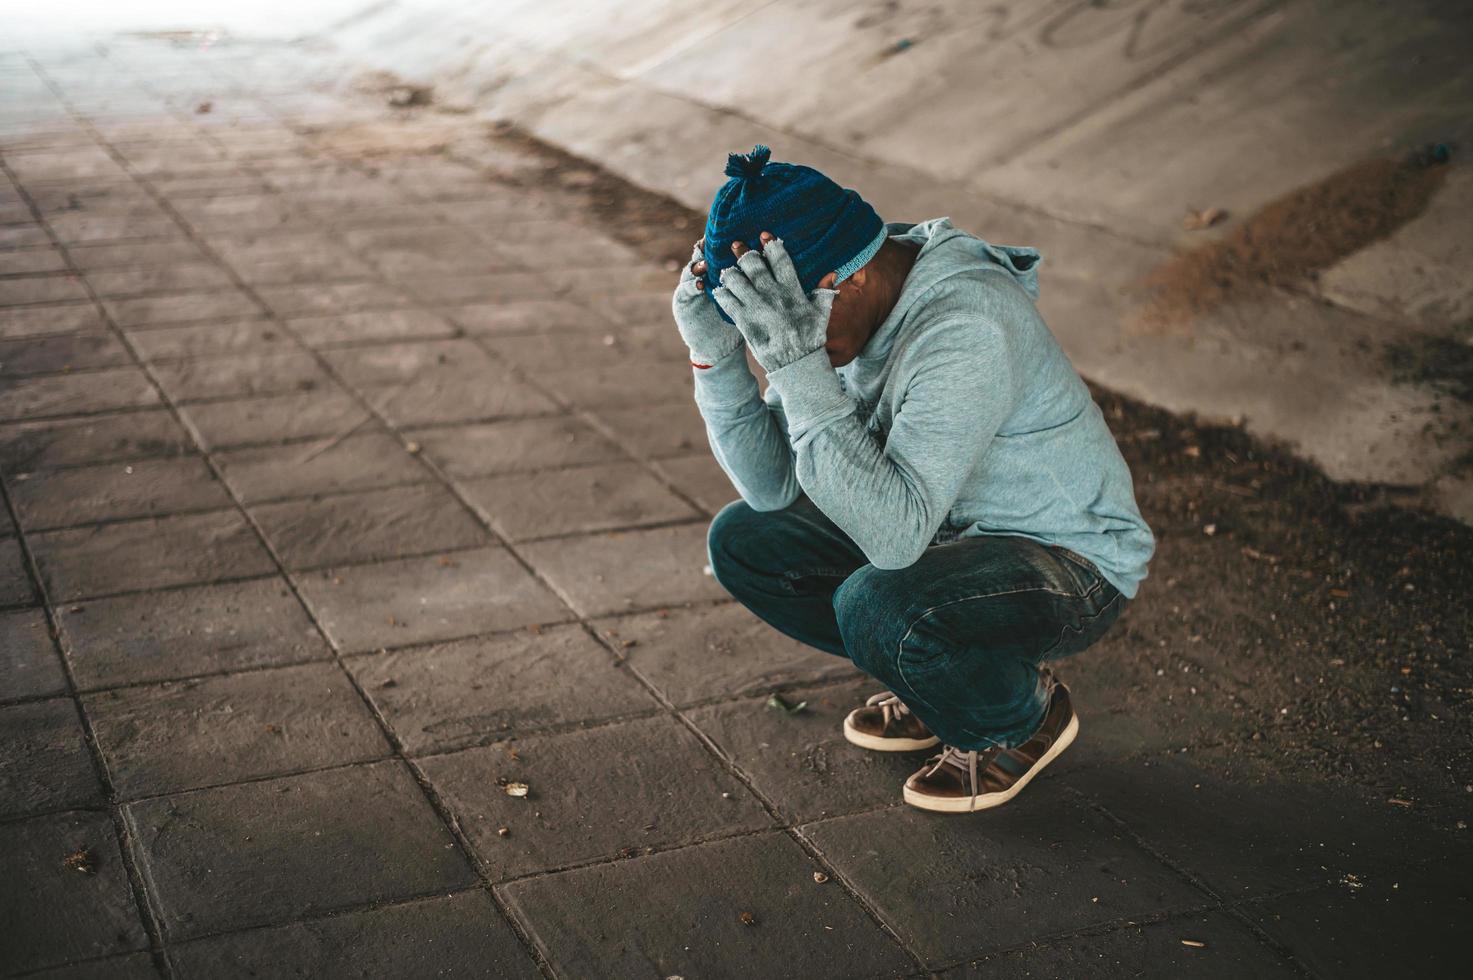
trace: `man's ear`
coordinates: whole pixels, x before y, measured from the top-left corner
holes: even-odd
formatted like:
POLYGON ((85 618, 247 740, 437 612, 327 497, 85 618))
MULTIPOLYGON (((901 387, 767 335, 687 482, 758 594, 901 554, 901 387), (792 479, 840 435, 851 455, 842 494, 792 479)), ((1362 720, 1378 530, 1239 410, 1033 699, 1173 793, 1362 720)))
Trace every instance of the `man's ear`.
MULTIPOLYGON (((837 279, 837 273, 832 271, 819 280, 818 288, 833 289, 836 287, 837 279)), ((856 278, 861 274, 863 270, 859 270, 852 278, 856 278)))

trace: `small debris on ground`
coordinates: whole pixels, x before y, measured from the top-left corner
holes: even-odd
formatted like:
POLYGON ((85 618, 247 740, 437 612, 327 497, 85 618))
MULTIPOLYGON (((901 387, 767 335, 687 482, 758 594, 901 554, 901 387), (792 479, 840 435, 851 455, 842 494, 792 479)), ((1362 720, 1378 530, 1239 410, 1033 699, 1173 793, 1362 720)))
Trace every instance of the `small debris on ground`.
POLYGON ((97 871, 96 863, 88 846, 80 845, 76 850, 64 858, 63 865, 67 870, 75 871, 87 875, 94 875, 97 871))
POLYGON ((1228 212, 1222 208, 1210 207, 1202 210, 1190 210, 1183 219, 1182 225, 1185 230, 1200 230, 1210 228, 1226 219, 1228 212))
POLYGON ((1206 943, 1202 941, 1193 939, 1184 939, 1186 938, 1180 940, 1182 945, 1194 948, 1206 948, 1206 943))
POLYGON ((745 925, 750 926, 754 926, 758 924, 758 919, 754 914, 748 911, 742 911, 739 916, 739 920, 745 925))
POLYGON ((513 797, 522 798, 528 796, 529 788, 526 783, 514 781, 510 781, 504 784, 503 788, 506 795, 513 797))
POLYGON ((823 871, 815 871, 812 876, 815 883, 822 884, 827 882, 829 878, 823 871))
POLYGON ((400 108, 418 107, 430 105, 433 100, 433 86, 403 85, 389 90, 387 98, 388 104, 393 107, 400 108))
POLYGON ((497 834, 502 837, 509 837, 511 833, 510 828, 503 826, 497 828, 497 834))
POLYGON ((808 705, 807 700, 795 704, 789 702, 776 693, 772 693, 766 701, 766 707, 773 709, 779 709, 790 715, 804 711, 808 705))
POLYGON ((194 111, 198 114, 207 114, 211 112, 213 108, 213 102, 206 100, 197 104, 194 111))

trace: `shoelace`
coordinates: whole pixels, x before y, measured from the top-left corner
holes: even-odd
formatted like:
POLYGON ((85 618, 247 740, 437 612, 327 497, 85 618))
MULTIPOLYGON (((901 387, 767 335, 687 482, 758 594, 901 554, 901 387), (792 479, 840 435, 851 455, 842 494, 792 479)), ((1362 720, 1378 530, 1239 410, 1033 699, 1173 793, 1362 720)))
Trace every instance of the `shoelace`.
POLYGON ((887 729, 891 721, 898 721, 912 712, 894 692, 885 691, 867 698, 866 706, 877 706, 881 708, 884 725, 887 729))
POLYGON ((940 755, 934 757, 936 763, 926 773, 927 777, 934 775, 942 766, 949 765, 968 773, 971 794, 974 798, 978 793, 977 775, 982 757, 986 757, 986 764, 980 766, 984 771, 992 759, 1001 749, 997 746, 982 750, 963 750, 945 744, 940 755))

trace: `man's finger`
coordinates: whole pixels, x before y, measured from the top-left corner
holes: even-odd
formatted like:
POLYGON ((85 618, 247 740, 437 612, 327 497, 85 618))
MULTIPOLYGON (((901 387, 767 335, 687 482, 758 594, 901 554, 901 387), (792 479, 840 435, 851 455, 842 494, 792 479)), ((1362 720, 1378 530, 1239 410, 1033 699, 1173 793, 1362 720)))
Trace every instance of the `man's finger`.
POLYGON ((756 297, 756 290, 743 269, 739 266, 732 266, 723 270, 721 274, 721 281, 722 287, 729 291, 740 303, 745 304, 753 301, 756 297))
POLYGON ((731 250, 738 259, 749 251, 748 247, 742 242, 738 241, 734 241, 731 246, 731 250))
POLYGON ((749 250, 737 259, 737 265, 746 275, 753 284, 761 288, 768 282, 771 281, 772 273, 769 268, 763 252, 749 250))
POLYGON ((710 295, 727 314, 735 319, 734 313, 741 309, 742 305, 739 299, 724 285, 713 289, 710 295))
POLYGON ((774 237, 764 245, 763 251, 767 264, 778 283, 786 290, 802 292, 801 282, 796 269, 781 239, 774 237))

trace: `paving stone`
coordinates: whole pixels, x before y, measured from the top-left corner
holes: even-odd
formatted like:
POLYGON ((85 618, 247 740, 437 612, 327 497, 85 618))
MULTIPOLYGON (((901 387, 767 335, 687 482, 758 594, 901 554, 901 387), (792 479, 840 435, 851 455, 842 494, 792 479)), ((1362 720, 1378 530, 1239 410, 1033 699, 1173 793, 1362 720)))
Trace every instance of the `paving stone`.
POLYGON ((672 319, 671 306, 672 300, 670 292, 674 285, 653 292, 635 291, 607 296, 604 306, 605 310, 626 325, 620 330, 662 328, 668 331, 672 319))
POLYGON ((42 980, 159 980, 160 976, 150 953, 140 952, 126 955, 82 962, 47 970, 31 975, 42 980))
POLYGON ((381 426, 352 396, 333 385, 325 385, 311 391, 236 400, 180 405, 179 411, 204 448, 210 451, 308 439, 324 440, 356 426, 355 431, 369 433, 380 430, 381 426))
POLYGON ((194 264, 204 261, 205 255, 195 243, 183 238, 176 240, 115 244, 77 245, 68 247, 68 255, 77 267, 90 275, 92 271, 152 267, 166 269, 179 265, 194 264))
POLYGON ((994 955, 941 974, 946 979, 969 977, 1005 980, 1045 977, 1153 976, 1200 978, 1204 980, 1239 980, 1246 977, 1287 980, 1301 975, 1284 959, 1242 925, 1222 911, 1180 916, 1148 925, 1131 924, 1106 932, 1029 944, 1024 948, 994 955), (1187 946, 1184 939, 1206 944, 1202 946, 1187 946))
POLYGON ((16 249, 47 246, 52 242, 42 225, 28 222, 24 224, 0 226, 0 248, 9 249, 16 249))
POLYGON ((0 426, 0 467, 13 472, 28 472, 81 463, 99 463, 155 457, 176 456, 191 451, 193 447, 189 437, 166 409, 154 409, 120 414, 24 423, 0 426))
POLYGON ((1424 867, 1403 867, 1376 874, 1350 874, 1320 890, 1277 897, 1243 907, 1255 924, 1288 950, 1310 975, 1347 980, 1368 980, 1390 976, 1460 976, 1467 972, 1466 928, 1473 911, 1473 893, 1467 882, 1466 864, 1434 862, 1424 867))
POLYGON ((500 367, 491 366, 483 371, 454 370, 429 372, 403 385, 364 392, 370 403, 393 425, 400 428, 540 415, 560 412, 559 406, 538 390, 505 374, 500 367))
POLYGON ((884 687, 849 668, 850 679, 820 687, 789 690, 780 696, 789 705, 805 704, 804 709, 790 713, 770 704, 766 695, 686 710, 687 715, 751 780, 753 785, 793 821, 812 820, 900 803, 903 781, 924 763, 928 753, 872 753, 856 748, 843 739, 842 722, 847 713, 884 687))
POLYGON ((648 458, 660 458, 710 452, 704 421, 693 403, 662 405, 654 414, 646 407, 599 411, 597 416, 600 423, 611 431, 615 438, 637 455, 648 458))
POLYGON ((149 265, 91 271, 87 275, 87 282, 100 297, 107 298, 139 297, 153 294, 216 290, 229 290, 233 285, 228 275, 216 264, 206 261, 193 261, 166 265, 149 265))
POLYGON ((37 599, 26 567, 26 563, 18 540, 0 538, 0 606, 14 606, 30 604, 37 599))
POLYGON ((155 201, 140 184, 120 173, 116 179, 95 178, 83 180, 53 181, 29 189, 29 193, 43 214, 84 212, 91 213, 127 213, 157 216, 159 212, 155 201))
POLYGON ((638 674, 675 704, 686 704, 712 698, 764 694, 783 687, 854 677, 858 672, 848 660, 815 649, 784 636, 738 604, 722 603, 658 611, 598 620, 594 624, 638 674))
POLYGON ((235 511, 218 511, 199 514, 139 520, 34 534, 29 540, 52 601, 61 602, 105 594, 260 575, 274 571, 274 564, 245 520, 235 511))
POLYGON ((1427 826, 1417 814, 1365 799, 1353 788, 1277 779, 1264 765, 1218 751, 1194 753, 1189 759, 1166 758, 1077 771, 1070 774, 1069 783, 1125 822, 1141 840, 1230 900, 1336 880, 1345 873, 1368 877, 1396 872, 1436 841, 1446 855, 1466 858, 1470 845, 1427 826), (1203 840, 1213 840, 1213 847, 1202 847, 1203 840))
POLYGON ((468 477, 613 461, 624 457, 621 450, 583 422, 569 417, 546 417, 439 428, 411 430, 404 435, 420 444, 422 454, 451 476, 468 477))
POLYGON ((568 619, 566 607, 501 548, 488 548, 433 558, 415 558, 307 573, 298 577, 299 588, 325 631, 341 652, 355 652, 461 637, 568 619))
POLYGON ((228 929, 240 929, 354 906, 467 887, 475 881, 467 862, 401 762, 385 762, 202 790, 129 804, 125 808, 168 939, 179 940, 228 929))
POLYGON ((662 459, 654 465, 678 490, 696 501, 706 513, 713 515, 728 503, 739 498, 739 494, 729 478, 709 451, 697 455, 662 459))
POLYGON ((382 310, 415 306, 413 299, 402 291, 392 286, 375 282, 353 283, 261 286, 257 291, 265 303, 280 317, 300 317, 369 310, 382 310))
POLYGON ((449 896, 197 940, 170 949, 178 976, 226 980, 275 976, 292 976, 339 980, 372 976, 420 977, 443 976, 537 980, 541 974, 486 892, 471 891, 449 896))
POLYGON ((0 342, 0 376, 64 372, 131 364, 131 355, 111 334, 99 333, 95 334, 67 334, 0 342))
POLYGON ((17 475, 11 486, 11 498, 23 525, 29 530, 56 528, 92 522, 230 508, 233 502, 200 456, 189 456, 111 463, 17 475))
POLYGON ((554 286, 587 297, 599 308, 608 307, 611 297, 632 295, 663 297, 665 301, 664 316, 668 316, 671 295, 679 277, 648 261, 638 260, 632 264, 602 263, 588 268, 566 267, 545 269, 545 274, 554 286))
POLYGON ((297 353, 301 350, 279 326, 267 319, 255 318, 215 323, 127 330, 130 341, 146 360, 154 361, 204 358, 229 354, 274 354, 297 353))
POLYGON ((105 330, 107 326, 95 304, 89 302, 43 306, 0 309, 0 337, 15 338, 71 333, 83 331, 98 332, 105 330))
POLYGON ((48 247, 36 247, 9 251, 4 257, 5 267, 8 274, 30 274, 46 272, 64 272, 69 270, 66 260, 59 249, 48 247))
POLYGON ((628 462, 486 477, 463 481, 464 493, 482 515, 508 540, 520 541, 547 536, 668 522, 696 517, 699 513, 664 487, 641 464, 628 462))
POLYGON ((4 965, 7 972, 29 970, 70 961, 147 948, 148 940, 141 923, 111 820, 104 813, 74 812, 46 816, 0 825, 0 879, 7 883, 0 891, 0 922, 7 924, 4 965), (68 858, 83 850, 92 874, 67 868, 68 858))
POLYGON ((306 343, 314 347, 322 347, 353 343, 375 343, 391 341, 445 339, 452 337, 457 329, 445 318, 428 310, 405 309, 372 311, 329 316, 297 318, 288 322, 289 328, 306 343))
POLYGON ((233 450, 216 455, 226 482, 245 504, 274 500, 426 482, 432 478, 396 438, 386 433, 369 430, 333 443, 328 439, 310 443, 233 450))
POLYGON ((227 398, 306 391, 331 384, 331 379, 311 354, 296 350, 285 349, 278 351, 265 350, 192 360, 155 363, 153 370, 160 384, 171 399, 178 401, 227 398))
POLYGON ((932 968, 1018 945, 1028 937, 1046 936, 1156 912, 1197 908, 1210 900, 1134 843, 1110 821, 1064 794, 1058 782, 1046 774, 1030 784, 1022 803, 968 816, 931 814, 904 806, 805 825, 801 830, 879 913, 932 968))
POLYGON ((60 241, 69 245, 75 243, 113 242, 146 239, 167 239, 181 237, 181 231, 173 219, 153 205, 149 204, 111 213, 56 213, 48 216, 47 224, 60 241))
POLYGON ((331 651, 285 583, 276 577, 257 580, 193 587, 58 606, 56 612, 63 646, 79 690, 173 679, 208 673, 329 658, 331 651))
POLYGON ((376 266, 392 277, 403 279, 458 273, 485 272, 508 267, 508 258, 472 235, 452 226, 441 225, 428 227, 389 227, 361 229, 344 233, 343 240, 352 248, 369 257, 376 266))
POLYGON ((722 769, 693 734, 673 718, 664 715, 587 730, 526 738, 421 760, 420 765, 467 835, 494 880, 730 835, 772 826, 773 820, 740 782, 722 769), (525 783, 531 789, 525 798, 510 797, 499 783, 509 780, 525 783))
POLYGON ((79 276, 73 275, 43 276, 19 276, 0 279, 0 306, 15 306, 50 303, 85 302, 90 298, 79 276))
POLYGON ((7 154, 7 164, 15 173, 21 184, 70 178, 119 178, 127 175, 105 150, 95 145, 7 154))
POLYGON ((255 285, 283 285, 369 279, 377 275, 371 265, 350 253, 325 233, 296 231, 260 234, 244 238, 235 237, 231 228, 232 237, 212 240, 225 260, 242 279, 255 285))
MULTIPOLYGON (((170 201, 235 194, 258 194, 267 192, 269 188, 261 178, 252 174, 234 173, 217 174, 169 176, 154 176, 149 182, 170 201)), ((232 154, 237 159, 241 159, 238 155, 232 154)))
MULTIPOLYGON (((559 397, 583 409, 628 408, 639 405, 663 405, 671 403, 689 403, 693 398, 692 372, 688 363, 654 362, 635 366, 620 364, 597 364, 562 370, 535 373, 534 379, 559 397)), ((651 416, 658 416, 659 412, 651 410, 651 416)))
POLYGON ((520 549, 530 563, 539 570, 581 615, 592 617, 725 597, 725 593, 712 577, 702 572, 706 563, 705 524, 618 532, 529 543, 520 549))
POLYGON ((655 710, 658 706, 582 628, 572 625, 533 632, 524 631, 347 659, 347 665, 409 753, 441 751, 569 723, 599 721, 655 710), (566 682, 576 676, 580 683, 566 682))
POLYGON ((536 273, 521 271, 497 270, 469 275, 444 275, 428 276, 417 273, 409 273, 395 276, 395 280, 425 303, 448 306, 456 306, 546 298, 554 292, 546 278, 536 273))
POLYGON ((245 293, 235 290, 209 290, 130 298, 113 298, 104 300, 104 306, 117 324, 125 328, 193 322, 213 321, 260 316, 263 312, 245 293))
POLYGON ((20 419, 153 406, 159 402, 158 395, 143 373, 133 367, 74 374, 45 376, 11 380, 0 388, 0 420, 20 419))
POLYGON ((465 339, 448 339, 384 344, 326 351, 323 355, 338 376, 351 386, 368 387, 404 383, 433 372, 468 371, 477 374, 498 370, 488 355, 473 342, 465 339))
POLYGON ((83 703, 116 790, 124 798, 170 793, 204 786, 382 758, 391 751, 373 717, 336 664, 319 663, 107 691, 85 696, 83 703))
POLYGON ((487 543, 490 537, 478 522, 449 492, 439 485, 428 484, 262 505, 251 510, 282 561, 290 568, 298 569, 467 548, 487 543))
POLYGON ((485 335, 513 334, 546 331, 592 330, 608 331, 611 320, 568 300, 534 298, 510 301, 447 307, 440 311, 467 332, 485 335))
POLYGON ((554 371, 587 363, 621 363, 636 370, 643 364, 658 360, 674 360, 685 366, 689 364, 689 352, 672 323, 662 322, 657 327, 612 327, 607 331, 566 331, 486 338, 483 342, 492 353, 528 370, 539 371, 554 371))
POLYGON ((104 796, 84 736, 81 720, 71 698, 57 698, 0 707, 0 818, 10 818, 44 811, 100 804, 104 796))
POLYGON ((730 840, 515 882, 504 886, 504 894, 519 919, 546 953, 558 975, 581 977, 729 976, 735 963, 743 976, 842 978, 888 976, 913 972, 914 964, 835 882, 816 883, 812 875, 821 868, 783 833, 730 840))
POLYGON ((11 700, 61 694, 67 692, 67 681, 44 614, 38 609, 0 613, 0 702, 11 700))

